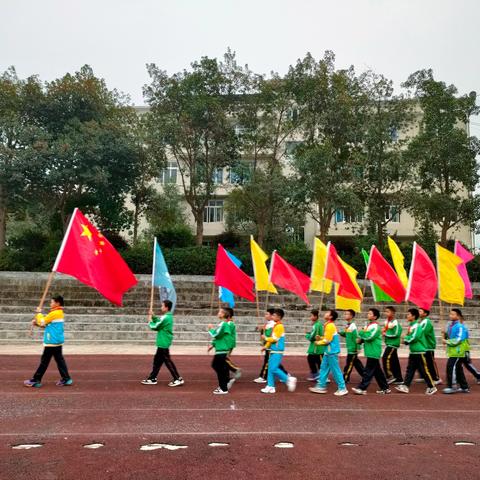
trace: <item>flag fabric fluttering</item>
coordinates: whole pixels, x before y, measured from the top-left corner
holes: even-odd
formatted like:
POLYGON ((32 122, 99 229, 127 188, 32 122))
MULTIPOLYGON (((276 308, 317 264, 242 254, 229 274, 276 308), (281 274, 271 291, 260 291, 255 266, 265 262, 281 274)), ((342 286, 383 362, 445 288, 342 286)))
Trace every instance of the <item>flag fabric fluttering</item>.
POLYGON ((152 274, 152 286, 159 289, 159 295, 160 301, 169 300, 172 302, 172 313, 174 312, 177 300, 176 291, 167 267, 163 253, 158 243, 156 238, 154 238, 154 248, 152 274))
POLYGON ((333 244, 330 241, 327 246, 327 256, 325 268, 324 277, 338 284, 338 292, 342 297, 362 300, 362 293, 358 291, 356 287, 342 263, 333 244))
MULTIPOLYGON (((385 293, 382 289, 371 280, 370 279, 370 284, 374 302, 392 302, 393 300, 389 295, 385 293)), ((361 252, 365 262, 366 267, 368 267, 369 259, 369 255, 366 250, 362 248, 361 252)))
POLYGON ((327 247, 319 238, 315 237, 314 242, 314 247, 312 260, 311 279, 310 291, 317 291, 329 294, 332 288, 332 281, 324 278, 324 276, 327 254, 327 247))
POLYGON ((78 208, 75 208, 63 240, 54 265, 52 271, 73 276, 81 282, 95 289, 112 303, 118 305, 122 305, 123 296, 125 292, 137 284, 137 279, 121 256, 111 244, 91 223, 78 208))
POLYGON ((463 264, 463 260, 458 256, 437 244, 436 245, 437 272, 438 276, 438 295, 439 299, 447 303, 454 304, 463 305, 465 296, 465 285, 457 267, 463 264))
POLYGON ((404 256, 400 249, 394 240, 388 235, 388 244, 395 270, 403 285, 406 289, 408 282, 408 276, 404 264, 404 256))
POLYGON ((407 291, 405 300, 413 303, 419 307, 430 310, 436 295, 438 286, 435 266, 423 248, 414 241, 407 291))
POLYGON ((272 257, 270 268, 270 281, 277 286, 289 291, 297 295, 309 305, 310 303, 307 294, 310 288, 310 277, 300 271, 290 264, 274 251, 272 257))
POLYGON ((372 245, 370 252, 366 273, 366 278, 372 281, 377 285, 388 295, 398 303, 402 302, 405 298, 405 289, 396 272, 385 259, 375 245, 372 245))
POLYGON ((465 287, 465 297, 469 299, 473 299, 473 293, 471 283, 467 271, 466 264, 475 258, 457 239, 455 242, 454 253, 463 260, 462 264, 458 265, 458 270, 463 280, 465 287))
POLYGON ((214 281, 215 285, 227 288, 234 294, 250 301, 254 302, 256 297, 254 291, 254 281, 234 263, 225 250, 219 243, 217 251, 215 271, 214 281))
MULTIPOLYGON (((234 308, 235 306, 235 302, 233 293, 228 289, 220 286, 219 289, 219 298, 222 302, 227 303, 229 304, 230 308, 234 308)), ((230 252, 227 250, 225 250, 227 254, 234 264, 239 268, 240 268, 242 264, 241 260, 236 257, 230 252)))
MULTIPOLYGON (((341 310, 346 310, 351 309, 357 312, 361 312, 361 303, 362 301, 358 299, 346 298, 338 294, 339 285, 335 285, 335 301, 336 309, 341 310)), ((359 294, 361 294, 361 290, 358 284, 357 279, 358 271, 344 261, 340 257, 340 260, 347 272, 355 286, 359 294)))
POLYGON ((269 257, 261 248, 253 238, 251 235, 250 240, 250 245, 253 269, 254 271, 255 284, 256 291, 266 291, 274 294, 278 293, 275 287, 269 280, 269 272, 265 263, 269 257))

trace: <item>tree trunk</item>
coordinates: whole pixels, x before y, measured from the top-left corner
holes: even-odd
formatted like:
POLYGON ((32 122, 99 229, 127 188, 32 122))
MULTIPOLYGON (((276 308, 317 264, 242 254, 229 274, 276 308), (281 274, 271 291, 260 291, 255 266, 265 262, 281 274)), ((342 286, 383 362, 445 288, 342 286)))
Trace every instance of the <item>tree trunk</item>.
POLYGON ((441 233, 440 244, 441 246, 446 248, 447 247, 447 243, 448 225, 445 223, 443 223, 441 229, 441 233))
POLYGON ((139 202, 135 200, 134 205, 135 209, 134 209, 133 230, 133 244, 136 245, 137 243, 138 236, 139 216, 139 202))
POLYGON ((377 234, 378 248, 379 250, 383 250, 384 242, 384 227, 382 223, 383 222, 378 222, 377 227, 377 234))
POLYGON ((199 215, 195 215, 196 227, 196 245, 198 246, 202 246, 203 242, 204 227, 203 220, 203 210, 199 215))
POLYGON ((257 241, 259 245, 263 248, 264 247, 265 237, 265 224, 264 222, 260 222, 258 223, 257 224, 257 241))
POLYGON ((2 201, 0 200, 1 204, 0 205, 0 251, 2 251, 6 246, 6 229, 7 211, 6 207, 2 201))

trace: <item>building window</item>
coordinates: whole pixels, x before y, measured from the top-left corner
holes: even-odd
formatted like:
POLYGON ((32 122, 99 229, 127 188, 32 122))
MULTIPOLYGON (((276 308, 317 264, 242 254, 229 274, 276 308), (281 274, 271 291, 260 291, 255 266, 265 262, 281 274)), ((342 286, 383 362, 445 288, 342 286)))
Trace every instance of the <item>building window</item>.
POLYGON ((204 211, 204 222, 206 223, 223 222, 224 204, 224 200, 209 200, 208 204, 204 211))
POLYGON ((224 184, 223 183, 223 168, 215 168, 213 172, 212 178, 213 180, 213 184, 218 185, 224 184))
POLYGON ((176 163, 177 162, 168 162, 166 167, 162 172, 160 178, 162 184, 175 184, 177 183, 177 179, 178 167, 176 163))
POLYGON ((385 221, 389 221, 391 222, 398 223, 400 222, 400 218, 401 210, 396 206, 391 206, 386 210, 385 215, 385 221))
POLYGON ((361 212, 352 213, 351 211, 343 209, 337 209, 335 212, 335 223, 359 223, 363 221, 363 213, 361 212))

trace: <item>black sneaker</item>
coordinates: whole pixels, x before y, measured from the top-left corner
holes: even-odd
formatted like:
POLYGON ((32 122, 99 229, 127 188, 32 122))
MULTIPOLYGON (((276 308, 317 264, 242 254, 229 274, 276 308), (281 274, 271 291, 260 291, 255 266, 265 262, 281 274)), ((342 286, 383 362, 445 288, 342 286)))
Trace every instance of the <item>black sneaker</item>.
POLYGON ((154 379, 145 379, 141 381, 142 384, 147 385, 155 385, 157 384, 157 380, 156 378, 154 379))

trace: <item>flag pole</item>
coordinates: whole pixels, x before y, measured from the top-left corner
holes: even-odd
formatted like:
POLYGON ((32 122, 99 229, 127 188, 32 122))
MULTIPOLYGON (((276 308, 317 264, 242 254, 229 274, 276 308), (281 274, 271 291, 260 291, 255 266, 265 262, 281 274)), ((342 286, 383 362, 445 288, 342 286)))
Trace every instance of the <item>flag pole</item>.
POLYGON ((213 280, 212 284, 211 299, 210 312, 210 316, 213 316, 213 305, 214 301, 215 287, 215 283, 213 280))
MULTIPOLYGON (((271 283, 271 275, 273 270, 273 266, 276 252, 276 250, 274 250, 271 257, 269 274, 269 278, 268 279, 270 285, 271 283)), ((266 303, 265 310, 268 308, 269 292, 270 291, 267 291, 266 298, 266 303)))
POLYGON ((153 311, 154 295, 154 280, 155 274, 156 256, 156 252, 157 240, 155 236, 154 238, 153 256, 152 271, 151 287, 150 298, 150 303, 148 315, 149 319, 152 311, 153 311))
MULTIPOLYGON (((37 309, 37 313, 40 313, 42 309, 47 295, 54 277, 56 272, 53 269, 49 274, 48 278, 38 306, 37 309)), ((33 337, 34 324, 33 326, 33 322, 30 327, 29 334, 29 336, 33 337)))

